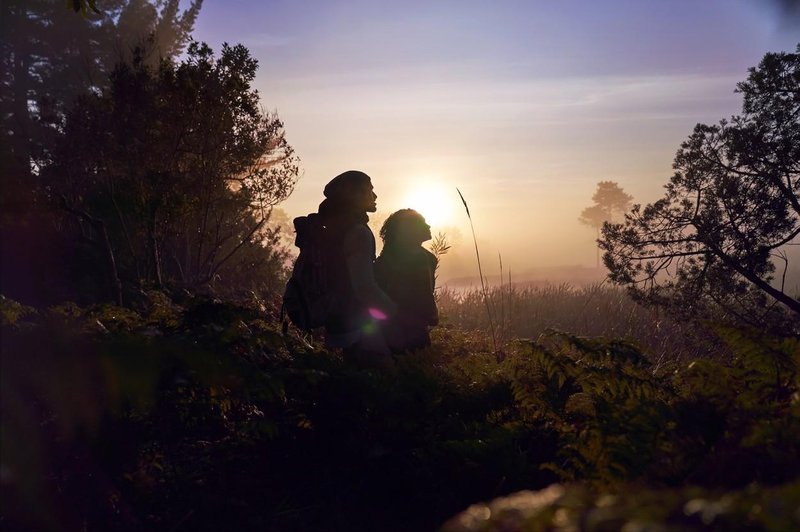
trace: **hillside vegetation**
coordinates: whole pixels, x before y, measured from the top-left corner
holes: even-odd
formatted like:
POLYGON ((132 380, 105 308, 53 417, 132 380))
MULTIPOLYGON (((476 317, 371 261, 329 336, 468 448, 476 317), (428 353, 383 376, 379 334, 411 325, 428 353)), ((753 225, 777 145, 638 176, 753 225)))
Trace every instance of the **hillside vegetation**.
MULTIPOLYGON (((302 530, 435 529, 447 521, 447 530, 569 529, 616 530, 628 523, 634 528, 787 530, 799 526, 800 420, 800 340, 717 326, 714 337, 730 352, 727 358, 657 356, 629 341, 550 330, 534 338, 508 340, 497 354, 486 330, 455 327, 449 313, 429 350, 402 357, 393 371, 379 372, 350 367, 311 338, 281 333, 276 315, 264 309, 189 296, 173 299, 156 291, 143 294, 134 308, 61 306, 38 311, 4 298, 2 305, 2 425, 4 522, 11 529, 159 530, 282 529, 302 530)), ((535 306, 530 294, 519 303, 535 306)))

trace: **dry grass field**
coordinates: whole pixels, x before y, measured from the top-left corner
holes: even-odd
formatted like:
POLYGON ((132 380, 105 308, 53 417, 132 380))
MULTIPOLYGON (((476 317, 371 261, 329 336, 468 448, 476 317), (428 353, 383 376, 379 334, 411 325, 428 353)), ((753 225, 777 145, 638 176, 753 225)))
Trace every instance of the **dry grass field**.
POLYGON ((450 325, 461 329, 493 331, 499 346, 513 339, 524 338, 534 339, 549 329, 567 331, 582 336, 616 338, 627 340, 637 345, 655 361, 676 361, 722 356, 723 352, 715 348, 711 333, 700 324, 676 321, 657 309, 646 308, 632 300, 622 289, 601 283, 579 287, 566 284, 519 288, 513 286, 498 286, 487 289, 488 308, 481 289, 458 291, 444 287, 438 291, 438 304, 443 325, 450 325))

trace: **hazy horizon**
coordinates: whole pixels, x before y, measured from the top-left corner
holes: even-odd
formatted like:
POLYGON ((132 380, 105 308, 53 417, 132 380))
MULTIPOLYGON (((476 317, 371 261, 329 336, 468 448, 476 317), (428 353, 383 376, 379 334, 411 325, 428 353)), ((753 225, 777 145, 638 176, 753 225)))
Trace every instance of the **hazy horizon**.
POLYGON ((291 217, 316 211, 325 182, 346 169, 360 169, 372 175, 381 216, 403 207, 415 207, 455 243, 443 266, 443 278, 475 275, 474 251, 467 217, 455 188, 459 188, 468 201, 487 274, 498 274, 500 255, 505 268, 516 272, 563 265, 595 267, 595 230, 577 222, 582 209, 589 206, 597 181, 614 180, 639 203, 656 201, 670 176, 673 155, 697 122, 714 123, 741 110, 741 97, 733 91, 767 51, 792 51, 797 43, 797 29, 784 21, 775 4, 752 1, 643 3, 630 0, 601 5, 586 2, 436 3, 395 4, 362 2, 271 3, 268 7, 254 2, 204 3, 193 36, 218 50, 222 42, 242 43, 261 63, 255 84, 267 109, 276 111, 285 124, 287 137, 301 159, 303 175, 290 199, 279 206, 291 217))

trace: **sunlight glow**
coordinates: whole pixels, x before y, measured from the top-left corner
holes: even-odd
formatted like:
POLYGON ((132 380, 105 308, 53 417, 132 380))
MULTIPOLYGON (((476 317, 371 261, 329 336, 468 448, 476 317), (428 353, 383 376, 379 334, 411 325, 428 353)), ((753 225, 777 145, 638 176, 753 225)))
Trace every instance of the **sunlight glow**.
POLYGON ((419 212, 433 228, 440 228, 453 223, 454 207, 456 206, 457 194, 454 187, 452 190, 432 179, 418 181, 405 197, 402 208, 410 208, 419 212))

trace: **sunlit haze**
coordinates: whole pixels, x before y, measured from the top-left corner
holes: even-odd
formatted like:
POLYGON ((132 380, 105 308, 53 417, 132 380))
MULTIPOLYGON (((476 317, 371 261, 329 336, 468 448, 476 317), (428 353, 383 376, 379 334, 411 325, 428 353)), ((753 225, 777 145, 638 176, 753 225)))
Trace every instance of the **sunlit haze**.
POLYGON ((395 205, 399 208, 412 208, 422 214, 431 226, 440 230, 449 226, 458 226, 460 221, 455 208, 459 199, 452 193, 454 188, 435 175, 429 175, 410 181, 407 194, 399 198, 387 198, 384 202, 390 212, 394 209, 388 205, 395 205))
POLYGON ((266 109, 277 111, 302 164, 303 175, 290 199, 280 206, 292 217, 317 210, 325 182, 346 169, 359 169, 371 174, 378 198, 378 217, 407 206, 421 211, 436 231, 445 231, 455 246, 443 263, 444 278, 476 274, 469 222, 457 193, 459 187, 468 203, 487 272, 497 272, 501 255, 505 267, 520 273, 537 267, 595 266, 595 230, 577 222, 581 210, 590 204, 597 181, 614 180, 640 204, 655 201, 670 176, 673 155, 697 122, 713 123, 740 111, 741 100, 734 87, 767 51, 792 51, 798 42, 798 31, 783 24, 772 4, 753 0, 702 1, 526 2, 217 2, 206 0, 193 35, 218 50, 222 42, 243 43, 261 63, 256 83, 266 109))

